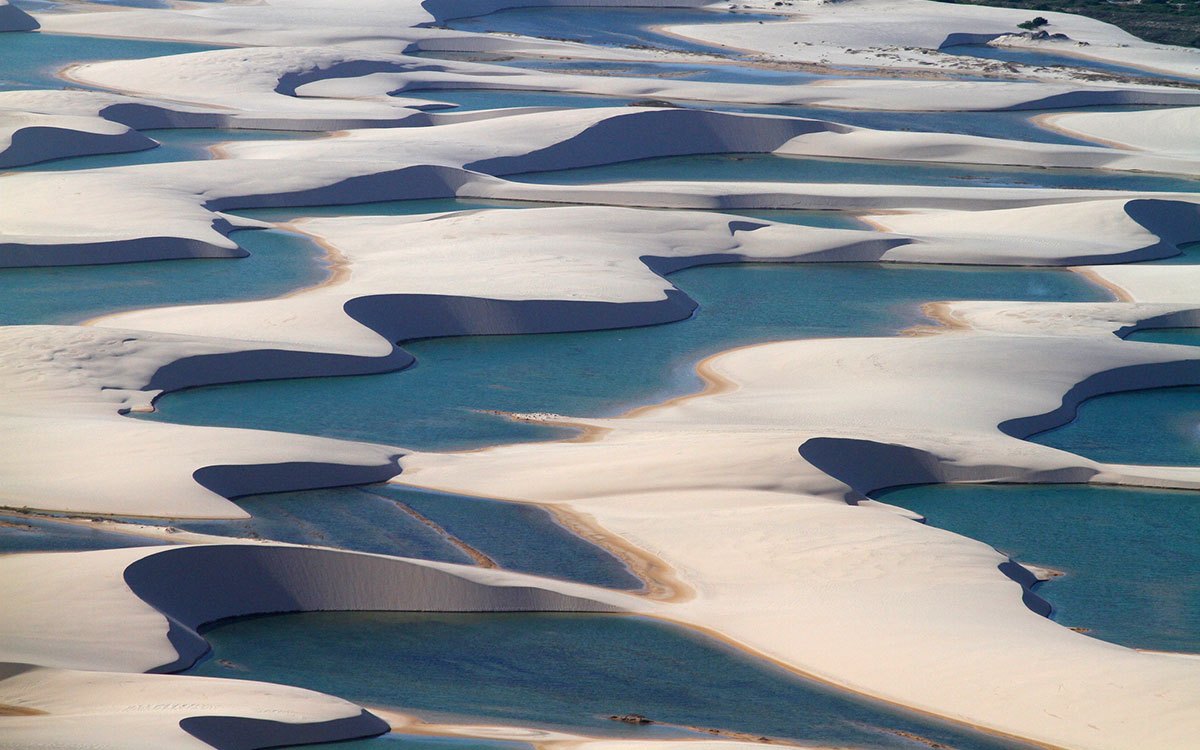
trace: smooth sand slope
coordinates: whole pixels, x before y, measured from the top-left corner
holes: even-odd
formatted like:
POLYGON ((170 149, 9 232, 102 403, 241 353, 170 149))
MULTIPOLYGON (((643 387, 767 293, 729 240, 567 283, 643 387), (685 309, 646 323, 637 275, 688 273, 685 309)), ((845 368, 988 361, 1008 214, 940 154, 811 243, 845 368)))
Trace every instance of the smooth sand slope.
MULTIPOLYGON (((245 494, 385 481, 544 505, 586 528, 652 579, 639 596, 498 570, 267 543, 232 543, 141 529, 176 546, 0 557, 0 745, 18 747, 247 748, 368 736, 390 722, 338 698, 282 686, 145 673, 182 668, 205 654, 201 626, 227 617, 298 610, 633 611, 701 628, 795 670, 901 705, 1059 748, 1191 748, 1200 732, 1200 660, 1125 649, 1058 626, 1032 588, 1039 576, 984 544, 913 521, 912 514, 865 498, 885 485, 947 481, 1090 482, 1200 489, 1200 468, 1107 465, 1019 439, 1069 419, 1083 398, 1126 389, 1200 383, 1197 349, 1120 340, 1133 328, 1200 324, 1200 304, 1190 266, 1104 265, 1169 257, 1200 237, 1200 195, 1109 191, 712 181, 543 186, 504 179, 522 173, 675 155, 753 153, 898 162, 1004 165, 1197 175, 1200 159, 1188 138, 1197 89, 1127 76, 974 60, 937 51, 964 41, 1048 50, 1183 76, 1200 75, 1200 52, 1145 43, 1097 21, 1048 13, 1057 42, 1011 35, 1030 12, 908 0, 744 4, 780 13, 784 21, 679 27, 672 32, 743 50, 757 70, 874 67, 875 73, 788 86, 629 75, 591 76, 413 56, 420 51, 570 59, 728 63, 713 57, 436 29, 447 18, 536 2, 426 2, 298 0, 36 13, 37 20, 0 0, 0 28, 203 41, 240 48, 72 67, 70 78, 105 90, 0 93, 0 165, 150 146, 137 128, 224 127, 341 130, 323 139, 227 143, 215 161, 0 175, 0 267, 67 265, 204 257, 233 264, 243 254, 233 230, 268 225, 226 213, 236 209, 457 196, 585 204, 575 207, 301 220, 294 225, 320 242, 337 270, 325 283, 278 299, 142 310, 106 316, 87 326, 0 327, 0 505, 75 513, 191 518, 244 516, 230 499, 245 494), (706 392, 609 420, 527 414, 526 419, 584 424, 589 439, 440 454, 281 433, 174 425, 129 419, 161 392, 216 382, 395 371, 413 360, 396 342, 415 337, 587 330, 685 320, 695 304, 662 276, 694 264, 748 260, 1078 265, 1122 296, 1113 303, 936 302, 929 311, 949 325, 913 336, 775 342, 724 353, 702 364, 706 392), (1173 105, 1145 112, 1060 112, 1049 123, 1097 143, 1094 147, 853 127, 837 122, 836 107, 899 110, 1033 109, 1133 103, 1173 105), (420 96, 425 88, 519 89, 703 102, 826 105, 827 120, 660 107, 436 113, 420 96), (866 214, 872 230, 818 229, 718 213, 645 209, 827 208, 866 214)), ((616 746, 561 734, 548 745, 616 746)))

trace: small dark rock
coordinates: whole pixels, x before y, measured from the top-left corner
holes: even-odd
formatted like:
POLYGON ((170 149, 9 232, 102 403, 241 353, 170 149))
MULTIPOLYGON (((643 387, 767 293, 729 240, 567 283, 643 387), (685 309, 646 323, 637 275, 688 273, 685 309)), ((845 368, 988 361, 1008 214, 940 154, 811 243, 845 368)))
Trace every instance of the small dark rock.
POLYGON ((665 100, 653 99, 643 99, 629 102, 627 106, 634 107, 648 107, 671 108, 679 108, 679 105, 665 100))
POLYGON ((654 723, 654 722, 641 714, 629 714, 613 715, 609 717, 612 720, 635 725, 645 725, 654 723))

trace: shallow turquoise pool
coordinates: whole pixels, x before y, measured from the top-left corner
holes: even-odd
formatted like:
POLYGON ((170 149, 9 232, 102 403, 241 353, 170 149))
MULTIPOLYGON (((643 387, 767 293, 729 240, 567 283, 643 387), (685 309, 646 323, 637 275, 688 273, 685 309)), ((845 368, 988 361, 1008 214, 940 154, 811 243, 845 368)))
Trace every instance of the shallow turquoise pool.
MULTIPOLYGON (((1060 427, 1025 438, 1033 442, 1064 450, 1102 462, 1138 464, 1200 466, 1200 387, 1179 387, 1131 391, 1104 395, 1084 401, 1079 407, 1074 420, 1060 427)), ((1187 335, 1197 344, 1196 332, 1187 335)), ((1167 343, 1185 343, 1182 339, 1167 343)), ((1155 340, 1164 341, 1161 333, 1155 340)))
POLYGON ((879 499, 926 515, 929 524, 986 542, 1019 562, 1045 566, 1065 573, 1039 586, 1036 592, 1054 606, 1053 618, 1065 625, 1084 628, 1093 636, 1132 647, 1173 651, 1200 652, 1200 493, 1088 485, 926 485, 875 493, 879 499))
POLYGON ((251 254, 246 258, 176 260, 92 266, 0 269, 0 299, 13 302, 0 306, 0 325, 33 324, 70 324, 117 311, 178 304, 218 302, 274 297, 322 281, 329 273, 323 250, 301 235, 277 230, 239 231, 232 236, 251 254))
MULTIPOLYGON (((1194 265, 1200 262, 1200 242, 1179 244, 1180 253, 1170 257, 1146 262, 1147 264, 1160 265, 1194 265)), ((1135 338, 1141 334, 1135 334, 1135 338)))
MULTIPOLYGON (((900 112, 827 108, 795 105, 746 105, 676 100, 674 104, 686 108, 810 118, 881 130, 956 133, 1034 142, 1086 145, 1097 145, 1040 127, 1029 119, 1044 111, 964 112, 900 112)), ((576 94, 540 91, 518 91, 475 89, 433 89, 405 92, 401 95, 444 102, 458 110, 465 111, 517 106, 535 106, 579 108, 623 106, 628 100, 576 94)), ((1071 111, 1116 111, 1137 109, 1130 107, 1109 107, 1105 108, 1078 108, 1071 111)))
POLYGON ((308 139, 322 137, 324 133, 216 128, 209 129, 191 128, 167 130, 157 129, 139 131, 158 142, 158 146, 140 151, 112 154, 91 155, 52 160, 9 170, 18 172, 65 171, 116 167, 143 164, 205 160, 213 158, 210 148, 223 142, 295 139, 308 139))
POLYGON ((273 381, 201 388, 168 395, 158 401, 158 412, 144 417, 191 424, 214 424, 308 433, 430 450, 462 449, 498 443, 549 439, 572 434, 569 430, 507 420, 489 411, 549 411, 572 415, 611 415, 701 388, 694 364, 705 356, 752 342, 815 337, 889 335, 926 320, 919 309, 923 302, 942 299, 996 299, 1083 301, 1108 299, 1108 294, 1072 272, 1053 270, 992 269, 885 264, 819 264, 757 265, 745 264, 690 269, 669 277, 701 305, 690 320, 676 324, 583 333, 517 336, 481 336, 411 342, 404 345, 419 360, 410 370, 384 375, 273 381))
POLYGON ((871 160, 804 158, 765 154, 723 154, 656 158, 566 170, 506 175, 505 179, 536 184, 574 185, 642 180, 693 181, 761 181, 952 186, 963 187, 999 187, 1188 192, 1200 192, 1200 180, 1183 177, 1100 170, 1026 169, 994 166, 891 162, 871 160))
MULTIPOLYGON (((448 199, 393 201, 335 206, 254 209, 230 211, 236 215, 274 222, 284 222, 307 217, 375 216, 389 215, 394 216, 469 210, 536 208, 563 204, 482 199, 448 199)), ((777 209, 723 210, 726 213, 791 224, 829 228, 866 229, 870 227, 849 212, 832 210, 777 209)))
POLYGON ((61 69, 74 63, 126 59, 141 59, 209 50, 216 47, 186 43, 30 32, 0 32, 0 90, 33 89, 88 88, 65 80, 56 75, 61 69))
MULTIPOLYGON (((697 730, 718 729, 827 745, 903 749, 936 742, 961 750, 1026 747, 861 698, 799 677, 743 655, 717 641, 686 630, 635 617, 519 614, 493 615, 442 615, 383 613, 314 613, 240 620, 206 632, 215 656, 192 670, 192 674, 281 682, 332 693, 364 705, 403 709, 429 719, 540 726, 628 739, 696 736, 697 730), (634 726, 608 720, 608 715, 638 713, 663 724, 634 726)), ((390 739, 362 745, 387 750, 390 739)))

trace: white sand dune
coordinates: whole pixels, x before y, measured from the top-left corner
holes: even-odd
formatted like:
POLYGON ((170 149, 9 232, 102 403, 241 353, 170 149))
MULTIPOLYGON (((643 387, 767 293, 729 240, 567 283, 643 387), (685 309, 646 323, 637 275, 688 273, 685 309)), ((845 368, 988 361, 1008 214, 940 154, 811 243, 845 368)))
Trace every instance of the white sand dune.
MULTIPOLYGON (((323 139, 224 144, 218 160, 0 176, 0 267, 245 255, 228 234, 264 224, 222 213, 238 208, 463 197, 596 205, 448 214, 310 219, 297 225, 323 243, 336 269, 329 282, 279 299, 130 311, 81 326, 0 327, 0 505, 78 513, 191 518, 242 518, 233 496, 381 481, 545 505, 578 521, 652 580, 643 596, 503 571, 270 543, 205 544, 201 536, 160 534, 179 546, 0 557, 0 745, 16 747, 241 748, 348 738, 384 731, 388 724, 341 699, 279 685, 142 673, 186 667, 206 651, 199 627, 226 617, 304 610, 633 611, 700 628, 791 669, 910 708, 1054 747, 1185 750, 1200 736, 1200 660, 1111 645, 1057 625, 1032 587, 1053 559, 1023 566, 984 544, 914 521, 914 513, 866 499, 878 487, 925 482, 1088 482, 1200 489, 1200 468, 1109 465, 1020 439, 1070 419, 1081 400, 1104 392, 1200 383, 1200 350, 1119 339, 1136 328, 1200 324, 1194 269, 1127 263, 1171 256, 1200 237, 1200 193, 724 181, 538 185, 503 179, 522 173, 675 155, 755 153, 931 164, 1008 165, 1196 175, 1194 90, 1094 73, 967 59, 938 51, 964 41, 1028 47, 1187 76, 1200 76, 1200 52, 1146 43, 1098 21, 1047 12, 1059 42, 1010 36, 1031 11, 906 0, 741 4, 785 15, 785 21, 679 27, 670 32, 749 52, 744 64, 801 70, 841 65, 887 70, 887 75, 779 86, 549 73, 412 56, 430 50, 609 60, 729 63, 710 56, 436 29, 448 17, 561 2, 368 0, 288 0, 26 14, 0 0, 0 28, 213 42, 242 48, 72 68, 74 79, 109 90, 0 93, 0 157, 7 165, 149 145, 136 128, 201 126, 345 131, 323 139), (282 433, 175 425, 128 419, 161 392, 216 382, 392 371, 413 362, 394 342, 412 337, 585 330, 683 320, 695 304, 662 276, 692 264, 748 260, 1076 265, 1123 296, 1112 303, 937 302, 929 311, 950 325, 911 336, 774 342, 727 352, 704 363, 707 391, 610 420, 527 414, 526 419, 587 427, 587 439, 438 454, 282 433), (1056 114, 1050 124, 1101 144, 1096 148, 839 125, 834 107, 917 111, 1064 108, 1117 104, 1173 104, 1171 111, 1056 114), (662 108, 434 113, 419 92, 431 88, 521 89, 696 101, 830 106, 830 121, 662 108), (817 229, 714 213, 631 209, 826 208, 866 214, 873 230, 817 229)), ((612 750, 618 743, 559 735, 551 742, 612 750)))
POLYGON ((1057 129, 1085 139, 1114 144, 1123 148, 1138 149, 1153 153, 1187 155, 1200 153, 1200 138, 1196 137, 1200 129, 1200 108, 1173 108, 1153 110, 1120 112, 1079 112, 1055 114, 1046 117, 1044 121, 1057 129))
POLYGON ((151 139, 125 126, 101 118, 53 116, 6 110, 0 110, 0 168, 20 166, 48 160, 75 156, 144 150, 156 145, 151 139))
MULTIPOLYGON (((709 361, 712 377, 730 385, 719 392, 648 410, 624 420, 583 420, 604 431, 590 442, 506 447, 459 455, 407 454, 402 483, 471 494, 563 505, 668 562, 697 597, 670 607, 668 617, 703 625, 778 661, 879 697, 1057 746, 1121 748, 1140 741, 1159 747, 1186 747, 1196 730, 1196 663, 1137 652, 1075 634, 1029 610, 1025 587, 1035 580, 993 550, 861 500, 861 493, 877 487, 931 481, 1081 481, 1116 474, 1112 468, 1005 436, 995 425, 1038 414, 1054 414, 1039 426, 1063 421, 1060 402, 1111 389, 1195 381, 1197 355, 1180 347, 1133 346, 1107 334, 1019 336, 998 333, 945 334, 933 337, 792 342, 751 347, 709 361), (783 601, 745 582, 765 578, 797 582, 783 601), (1037 380, 1020 378, 1030 361, 1039 362, 1037 380), (1178 723, 1156 721, 1163 711, 1176 716, 1178 723)), ((1194 469, 1186 486, 1200 486, 1194 469)))
POLYGON ((1010 46, 1024 46, 1127 66, 1200 78, 1200 53, 1195 49, 1148 43, 1111 25, 1081 16, 1047 11, 1034 14, 1025 9, 997 8, 974 5, 955 5, 950 8, 930 0, 855 0, 848 2, 803 4, 803 18, 767 24, 730 24, 678 27, 677 32, 687 36, 758 52, 772 59, 801 60, 839 65, 937 69, 961 67, 970 68, 971 64, 935 52, 949 45, 971 43, 986 43, 1002 36, 1019 33, 1018 24, 1040 14, 1050 21, 1046 31, 1069 36, 1068 43, 1025 41, 1010 36, 1004 41, 1010 46))
POLYGON ((377 734, 389 725, 345 701, 305 690, 266 683, 141 674, 137 672, 185 668, 204 655, 209 647, 195 629, 205 623, 250 614, 328 610, 383 610, 453 612, 607 612, 646 609, 643 600, 623 594, 537 577, 474 567, 293 546, 249 543, 138 548, 97 552, 0 556, 0 567, 8 571, 0 585, 8 605, 0 616, 0 703, 12 712, 2 720, 6 747, 34 747, 47 742, 118 748, 247 747, 247 735, 271 742, 306 743, 377 734), (93 739, 111 734, 108 744, 93 744, 93 739))
MULTIPOLYGON (((225 235, 236 226, 256 225, 213 212, 230 208, 455 196, 514 197, 561 201, 605 188, 505 186, 484 176, 593 165, 664 156, 715 153, 770 153, 924 162, 1014 164, 1195 173, 1197 163, 1100 148, 1038 144, 956 135, 874 131, 815 120, 665 109, 599 109, 564 112, 536 112, 428 127, 350 131, 341 137, 311 140, 244 142, 223 147, 229 159, 66 172, 9 174, 0 178, 0 187, 13 196, 0 207, 7 231, 0 249, 0 266, 59 265, 195 257, 237 257, 244 253, 225 235), (298 161, 309 165, 302 172, 293 168, 298 161), (126 215, 127 221, 112 222, 113 215, 126 215), (252 171, 240 162, 254 159, 252 171)), ((1012 192, 1032 202, 1051 196, 1068 200, 1102 195, 1096 191, 1012 192)), ((889 191, 902 196, 917 195, 929 189, 899 185, 889 191)), ((959 201, 975 190, 941 190, 959 201)), ((795 185, 789 192, 836 189, 795 185)), ((890 189, 851 187, 847 193, 890 189)), ((712 202, 709 207, 747 206, 712 202)), ((875 207, 897 207, 894 196, 887 203, 875 207)))

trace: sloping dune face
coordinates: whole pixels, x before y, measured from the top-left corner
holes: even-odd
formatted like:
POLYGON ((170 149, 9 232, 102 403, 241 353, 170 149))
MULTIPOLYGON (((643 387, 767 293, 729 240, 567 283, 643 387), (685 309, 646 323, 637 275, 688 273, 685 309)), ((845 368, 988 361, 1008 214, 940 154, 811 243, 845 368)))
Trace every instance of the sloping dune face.
POLYGON ((1200 472, 1155 438, 1133 446, 1115 433, 1064 451, 1035 436, 1136 392, 1154 408, 1115 407, 1144 434, 1194 441, 1200 307, 1200 50, 1150 44, 1090 18, 1050 12, 1030 31, 1028 11, 912 0, 707 3, 702 0, 280 0, 196 3, 0 1, 0 671, 0 747, 240 750, 358 740, 356 747, 746 748, 751 746, 1192 749, 1200 732, 1200 593, 1191 521, 1200 472), (1124 575, 1120 604, 1088 592, 1124 575))

